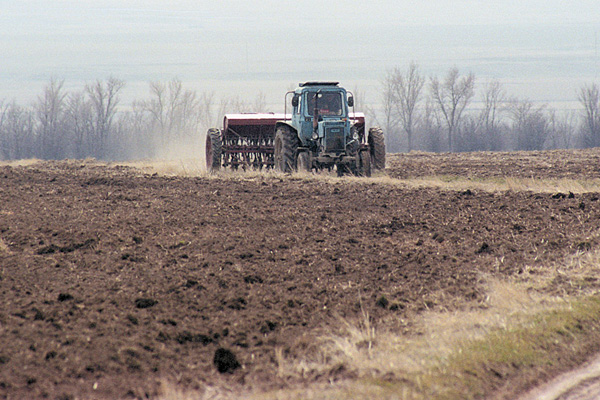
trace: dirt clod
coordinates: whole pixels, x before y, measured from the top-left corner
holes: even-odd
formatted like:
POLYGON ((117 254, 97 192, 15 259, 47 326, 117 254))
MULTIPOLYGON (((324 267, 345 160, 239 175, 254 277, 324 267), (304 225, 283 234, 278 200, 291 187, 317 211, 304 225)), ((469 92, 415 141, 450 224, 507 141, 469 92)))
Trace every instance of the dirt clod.
POLYGON ((213 362, 217 369, 221 373, 232 373, 241 366, 233 352, 227 349, 223 348, 218 348, 215 352, 213 362))
POLYGON ((382 308, 385 309, 387 308, 389 304, 389 300, 384 296, 383 295, 377 299, 376 304, 377 306, 382 308))
POLYGON ((238 297, 227 302, 227 307, 228 307, 233 310, 242 310, 246 308, 247 303, 245 299, 241 297, 238 297))
POLYGON ((205 345, 209 344, 213 342, 213 338, 209 336, 202 334, 193 334, 189 332, 183 332, 178 334, 175 339, 179 344, 183 344, 188 342, 195 343, 199 343, 205 345))
POLYGON ((252 284, 259 283, 263 283, 263 279, 260 276, 256 275, 249 275, 244 277, 244 282, 247 283, 252 284))
POLYGON ((485 242, 483 243, 482 243, 478 250, 477 249, 476 254, 478 254, 487 253, 491 251, 491 249, 489 245, 485 242))
POLYGON ((136 307, 141 309, 150 308, 156 305, 158 302, 157 300, 148 298, 139 298, 135 300, 135 305, 136 307))
POLYGON ((58 296, 57 300, 60 302, 63 302, 74 299, 73 298, 73 296, 71 294, 67 293, 60 293, 58 296))
POLYGON ((45 246, 37 250, 37 255, 53 254, 59 251, 59 247, 53 244, 50 245, 46 246, 45 246))

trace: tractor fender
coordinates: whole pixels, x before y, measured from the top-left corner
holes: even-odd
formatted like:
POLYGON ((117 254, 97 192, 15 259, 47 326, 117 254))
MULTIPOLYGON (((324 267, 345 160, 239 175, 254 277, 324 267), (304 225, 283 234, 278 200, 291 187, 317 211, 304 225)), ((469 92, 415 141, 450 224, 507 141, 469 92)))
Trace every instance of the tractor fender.
POLYGON ((297 129, 290 123, 286 121, 277 121, 275 126, 275 130, 277 130, 279 127, 284 126, 288 127, 294 132, 297 134, 298 134, 297 129))

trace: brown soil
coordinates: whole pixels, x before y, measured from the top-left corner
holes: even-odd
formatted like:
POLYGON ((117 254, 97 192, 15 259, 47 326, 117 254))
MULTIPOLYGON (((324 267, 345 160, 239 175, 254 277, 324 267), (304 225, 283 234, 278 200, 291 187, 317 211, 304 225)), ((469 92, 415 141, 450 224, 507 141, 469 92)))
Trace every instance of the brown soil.
MULTIPOLYGON (((195 389, 208 384, 247 389, 280 387, 289 384, 276 377, 275 348, 291 353, 302 352, 300 337, 333 327, 340 318, 360 318, 362 306, 376 322, 396 315, 407 320, 424 309, 450 309, 479 302, 483 295, 482 274, 501 277, 527 273, 526 265, 548 264, 568 254, 598 247, 586 238, 598 229, 600 203, 598 194, 560 194, 463 192, 409 188, 374 183, 264 176, 234 179, 166 177, 144 174, 134 169, 79 162, 46 162, 26 167, 0 166, 0 397, 13 399, 140 398, 157 395, 161 380, 176 381, 182 388, 195 389)), ((422 154, 436 171, 488 171, 489 164, 465 165, 459 155, 434 157, 422 154)), ((391 157, 391 175, 398 176, 424 168, 419 155, 391 157)), ((564 171, 586 171, 594 178, 594 168, 573 151, 564 171)), ((343 369, 334 376, 307 376, 310 382, 345 378, 343 369)), ((571 291, 569 282, 556 281, 550 290, 571 291)), ((529 165, 537 165, 544 155, 535 153, 529 165)))

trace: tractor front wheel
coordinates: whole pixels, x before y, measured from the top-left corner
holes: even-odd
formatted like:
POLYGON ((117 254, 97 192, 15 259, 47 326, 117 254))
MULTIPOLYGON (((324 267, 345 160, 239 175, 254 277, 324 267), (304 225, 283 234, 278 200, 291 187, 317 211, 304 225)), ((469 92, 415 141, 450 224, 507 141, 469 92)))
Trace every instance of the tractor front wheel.
POLYGON ((291 173, 297 169, 297 164, 299 140, 295 132, 290 128, 286 126, 280 126, 276 129, 274 141, 274 166, 276 171, 287 173, 291 173))
POLYGON ((370 177, 372 168, 371 163, 371 156, 369 151, 360 151, 359 153, 358 166, 357 170, 358 174, 356 175, 360 176, 365 177, 370 177))
POLYGON ((297 167, 298 171, 306 172, 310 172, 312 169, 312 165, 311 154, 307 151, 301 151, 303 152, 299 152, 297 159, 297 167))

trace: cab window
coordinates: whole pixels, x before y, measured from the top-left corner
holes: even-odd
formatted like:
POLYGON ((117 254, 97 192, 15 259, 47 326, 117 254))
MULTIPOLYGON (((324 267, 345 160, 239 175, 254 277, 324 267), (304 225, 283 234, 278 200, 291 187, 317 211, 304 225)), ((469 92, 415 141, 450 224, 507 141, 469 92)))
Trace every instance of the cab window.
POLYGON ((308 106, 306 114, 312 116, 314 113, 315 103, 318 105, 319 115, 326 116, 342 116, 344 112, 343 108, 342 93, 338 92, 326 92, 322 93, 307 93, 306 97, 308 106))

